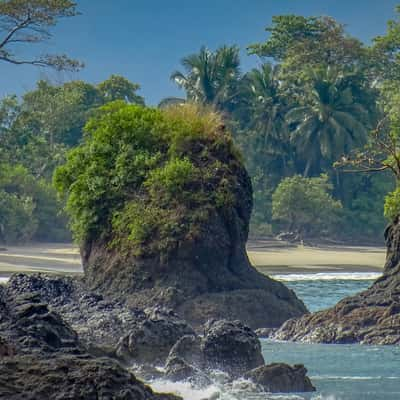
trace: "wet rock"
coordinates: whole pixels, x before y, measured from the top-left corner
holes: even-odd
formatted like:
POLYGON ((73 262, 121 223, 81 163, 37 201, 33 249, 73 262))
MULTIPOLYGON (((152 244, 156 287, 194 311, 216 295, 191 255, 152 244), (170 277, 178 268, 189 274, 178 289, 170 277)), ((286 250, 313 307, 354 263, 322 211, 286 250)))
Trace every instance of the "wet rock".
POLYGON ((261 366, 246 373, 244 377, 251 380, 255 383, 262 386, 262 387, 266 392, 275 393, 293 393, 312 392, 316 390, 307 376, 306 377, 307 371, 303 365, 297 365, 291 366, 281 363, 275 363, 269 365, 261 366))
POLYGON ((211 321, 205 326, 204 337, 202 344, 202 350, 204 357, 206 367, 212 369, 216 369, 227 372, 234 377, 240 376, 247 371, 265 364, 261 351, 261 344, 256 334, 248 327, 244 325, 239 321, 230 321, 222 320, 220 321, 211 321))
POLYGON ((170 380, 175 382, 182 381, 186 381, 190 382, 193 386, 198 387, 204 387, 210 385, 212 381, 198 369, 186 363, 185 361, 178 357, 169 357, 165 367, 166 373, 165 377, 170 380))
POLYGON ((174 358, 179 358, 185 361, 185 362, 198 368, 204 368, 204 355, 202 349, 202 341, 200 337, 196 335, 185 335, 179 339, 171 349, 167 360, 167 364, 169 359, 174 358))

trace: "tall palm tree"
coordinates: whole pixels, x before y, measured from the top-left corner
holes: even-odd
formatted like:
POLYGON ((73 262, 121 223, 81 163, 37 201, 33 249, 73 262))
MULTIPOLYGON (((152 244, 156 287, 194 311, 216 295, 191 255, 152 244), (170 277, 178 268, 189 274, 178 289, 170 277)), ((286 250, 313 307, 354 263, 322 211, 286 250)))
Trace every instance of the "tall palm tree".
POLYGON ((181 63, 185 70, 185 73, 177 71, 171 75, 171 79, 186 91, 187 100, 203 104, 210 105, 221 111, 229 109, 230 105, 234 100, 236 93, 236 86, 240 76, 240 70, 239 49, 235 46, 223 46, 212 52, 205 47, 201 48, 199 53, 190 55, 182 59, 181 63))
POLYGON ((241 81, 240 90, 240 100, 238 105, 236 114, 239 120, 245 124, 246 128, 257 133, 261 140, 261 145, 264 152, 271 156, 283 156, 283 162, 288 153, 288 136, 285 121, 286 103, 284 98, 281 93, 278 67, 265 63, 259 68, 246 73, 241 81))
POLYGON ((305 85, 306 90, 300 94, 300 105, 293 108, 286 114, 286 123, 292 128, 291 139, 305 165, 303 175, 308 176, 313 173, 321 173, 321 163, 327 163, 331 165, 339 157, 355 147, 365 143, 370 125, 367 108, 353 94, 353 90, 345 73, 339 72, 332 67, 310 70, 308 74, 309 83, 305 85))

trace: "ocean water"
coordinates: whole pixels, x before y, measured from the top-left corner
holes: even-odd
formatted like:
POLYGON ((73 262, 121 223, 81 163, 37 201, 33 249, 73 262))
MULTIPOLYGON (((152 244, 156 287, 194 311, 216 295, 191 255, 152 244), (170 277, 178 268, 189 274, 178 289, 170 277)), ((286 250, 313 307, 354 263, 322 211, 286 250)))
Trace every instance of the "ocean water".
MULTIPOLYGON (((234 400, 400 400, 400 346, 330 345, 277 342, 262 340, 262 348, 264 357, 267 363, 278 362, 285 362, 291 364, 303 364, 307 367, 309 375, 317 389, 317 393, 307 394, 270 394, 261 392, 250 382, 243 380, 238 380, 232 383, 228 383, 222 374, 215 373, 212 377, 213 384, 206 388, 196 389, 188 383, 176 383, 165 381, 155 381, 151 383, 153 388, 158 391, 171 392, 181 395, 185 400, 203 400, 207 399, 234 400)), ((331 306, 344 297, 354 294, 369 287, 379 274, 349 273, 330 273, 325 274, 283 275, 274 278, 284 281, 305 303, 310 310, 315 311, 331 306)))

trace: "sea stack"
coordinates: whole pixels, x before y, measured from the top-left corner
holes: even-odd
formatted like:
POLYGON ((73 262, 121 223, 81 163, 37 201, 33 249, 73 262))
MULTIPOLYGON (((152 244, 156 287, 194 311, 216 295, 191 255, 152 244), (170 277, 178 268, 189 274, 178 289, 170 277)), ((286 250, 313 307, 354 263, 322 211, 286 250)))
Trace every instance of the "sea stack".
POLYGON ((159 110, 119 104, 89 126, 85 143, 79 148, 83 158, 71 157, 56 178, 74 199, 91 195, 92 186, 84 184, 84 179, 95 170, 97 174, 93 179, 99 182, 104 193, 100 203, 90 197, 77 216, 82 222, 82 214, 95 216, 81 232, 81 251, 86 282, 90 288, 127 301, 132 306, 143 308, 158 305, 170 307, 196 328, 213 318, 239 319, 252 328, 277 327, 288 319, 302 315, 308 311, 294 293, 282 284, 259 273, 250 265, 245 248, 253 202, 251 182, 230 134, 217 114, 191 105, 180 106, 159 110), (107 160, 107 169, 101 163, 101 159, 107 160))

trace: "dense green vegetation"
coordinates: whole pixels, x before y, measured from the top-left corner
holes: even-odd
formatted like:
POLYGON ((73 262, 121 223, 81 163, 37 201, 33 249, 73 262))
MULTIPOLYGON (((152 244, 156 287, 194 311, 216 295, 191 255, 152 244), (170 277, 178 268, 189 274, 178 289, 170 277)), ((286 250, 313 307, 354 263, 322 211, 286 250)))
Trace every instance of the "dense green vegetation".
MULTIPOLYGON (((266 41, 250 45, 247 52, 260 60, 260 66, 249 71, 241 71, 238 46, 222 46, 213 52, 202 46, 199 52, 182 58, 183 72, 175 71, 170 77, 186 94, 185 98, 167 97, 159 103, 159 110, 124 106, 129 103, 144 106, 144 99, 137 94, 139 86, 117 75, 97 85, 79 81, 56 85, 41 80, 35 89, 21 98, 7 97, 0 102, 0 241, 45 240, 61 240, 70 237, 62 210, 66 197, 57 197, 51 183, 53 171, 67 160, 65 169, 60 169, 56 177, 57 188, 69 196, 67 209, 72 217, 72 228, 77 238, 84 239, 104 223, 123 237, 123 231, 129 225, 129 237, 135 242, 145 241, 155 231, 149 228, 162 218, 170 220, 169 229, 179 235, 191 231, 190 226, 182 228, 182 221, 168 214, 167 204, 174 201, 202 205, 203 213, 193 218, 208 219, 208 201, 198 183, 208 177, 185 152, 186 140, 204 140, 201 132, 215 132, 215 122, 227 126, 242 154, 253 183, 254 205, 251 227, 251 235, 266 235, 291 230, 298 235, 319 238, 323 236, 344 240, 379 240, 386 222, 383 207, 386 194, 385 216, 390 220, 399 214, 399 189, 392 192, 400 178, 399 132, 400 24, 398 19, 389 22, 386 35, 375 38, 370 46, 347 34, 343 26, 333 18, 286 15, 273 17, 266 41), (129 185, 146 193, 148 207, 133 201, 122 211, 119 206, 129 185), (283 211, 296 198, 304 198, 297 216, 283 211), (122 133, 120 123, 132 127, 131 136, 121 137, 121 143, 114 142, 122 133), (173 124, 171 137, 164 133, 167 124, 173 124), (83 188, 87 191, 87 197, 75 194, 83 188), (181 107, 185 103, 197 104, 201 107, 181 107), (202 107, 211 108, 207 113, 199 111, 202 107), (161 200, 155 198, 161 191, 164 195, 161 200), (288 199, 287 190, 295 194, 288 199), (102 202, 103 212, 96 206, 102 202)), ((0 8, 0 16, 5 22, 5 28, 11 28, 28 5, 35 11, 36 22, 45 32, 61 18, 76 15, 75 3, 68 1, 29 1, 7 0, 0 8)), ((78 68, 77 63, 62 56, 48 59, 47 66, 58 68, 78 68)), ((0 46, 0 61, 17 61, 11 50, 12 41, 0 46)), ((215 193, 213 204, 229 204, 229 190, 222 190, 226 182, 215 193)), ((17 30, 20 40, 28 39, 29 25, 17 30)), ((49 37, 42 34, 33 41, 39 42, 49 37)), ((168 236, 158 229, 157 236, 168 236)))
POLYGON ((199 54, 186 57, 181 61, 186 74, 175 72, 172 77, 186 92, 186 101, 210 104, 222 113, 245 157, 247 166, 253 181, 255 205, 251 231, 255 236, 292 228, 291 223, 285 227, 272 214, 272 201, 274 192, 285 178, 301 175, 310 186, 322 173, 327 175, 334 201, 339 201, 341 205, 340 222, 328 227, 319 226, 314 216, 314 227, 302 232, 316 238, 327 235, 341 239, 378 239, 386 222, 383 215, 383 203, 386 194, 393 189, 394 181, 389 173, 374 178, 372 169, 362 176, 355 175, 335 163, 371 144, 371 133, 387 113, 385 89, 388 85, 397 87, 397 75, 398 21, 390 22, 387 36, 375 38, 373 45, 369 47, 346 33, 343 26, 330 17, 307 17, 288 15, 274 17, 266 42, 249 46, 249 53, 257 55, 262 62, 260 67, 241 74, 237 47, 223 47, 212 52, 202 48, 199 54))
POLYGON ((57 168, 54 179, 57 190, 68 196, 67 210, 71 218, 74 235, 81 242, 93 240, 112 239, 113 245, 121 250, 139 253, 145 249, 149 253, 166 254, 182 240, 195 240, 201 229, 219 211, 229 213, 234 204, 233 194, 237 178, 233 172, 240 161, 234 148, 231 137, 224 129, 220 117, 216 113, 190 104, 161 110, 116 102, 103 107, 98 116, 90 120, 86 127, 85 141, 69 153, 66 164, 57 168))
POLYGON ((70 240, 71 236, 63 212, 64 201, 58 197, 51 183, 54 169, 65 162, 67 151, 82 140, 83 128, 90 116, 94 115, 99 107, 115 99, 133 103, 144 104, 143 98, 137 95, 138 86, 119 76, 113 76, 98 85, 93 85, 80 81, 73 81, 60 86, 55 86, 41 80, 34 91, 26 93, 20 102, 16 97, 9 97, 2 100, 0 104, 0 184, 0 242, 18 242, 30 240, 45 240, 49 241, 70 240))

